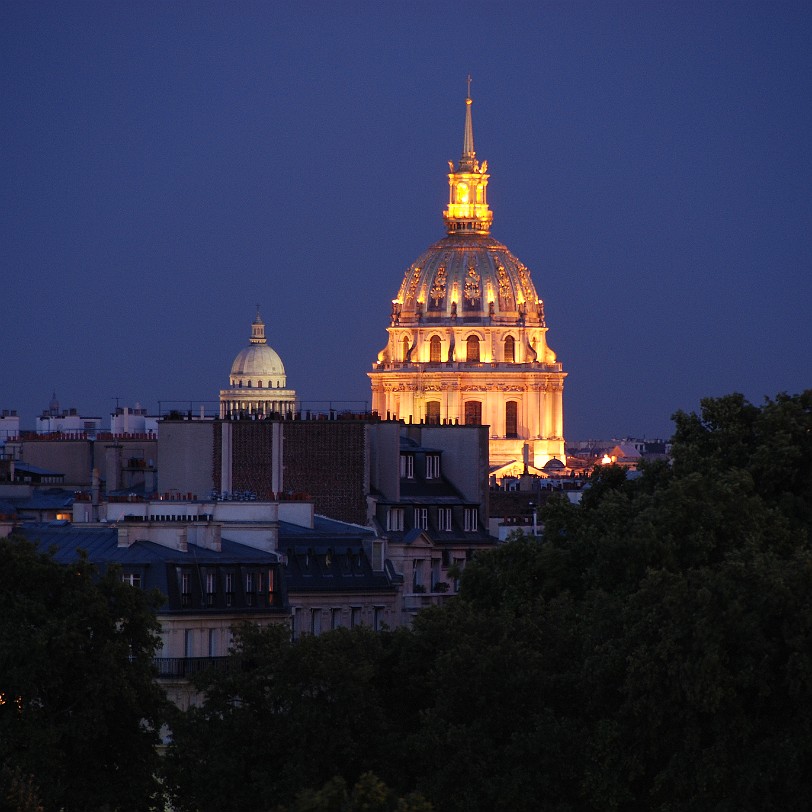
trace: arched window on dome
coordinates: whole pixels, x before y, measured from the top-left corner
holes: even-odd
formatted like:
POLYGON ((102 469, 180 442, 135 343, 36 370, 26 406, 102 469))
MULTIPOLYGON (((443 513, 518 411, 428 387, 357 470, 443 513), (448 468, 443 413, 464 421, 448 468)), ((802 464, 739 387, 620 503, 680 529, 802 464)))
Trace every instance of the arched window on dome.
POLYGON ((243 383, 242 379, 240 379, 239 384, 239 388, 241 388, 243 387, 243 383))
POLYGON ((507 362, 515 362, 515 340, 513 336, 508 335, 504 341, 504 360, 507 362))
POLYGON ((247 387, 250 388, 252 388, 252 381, 249 379, 247 383, 247 387))
POLYGON ((263 388, 263 384, 262 380, 259 380, 257 386, 258 384, 258 388, 263 388))
POLYGON ((426 423, 430 425, 439 425, 440 421, 440 401, 427 401, 426 406, 426 423))
POLYGON ((466 401, 464 408, 464 419, 465 425, 481 425, 482 421, 482 404, 478 401, 466 401))
POLYGON ((437 363, 441 362, 442 344, 440 337, 435 335, 430 339, 430 363, 437 363))
POLYGON ((480 341, 478 337, 474 335, 470 335, 467 340, 467 349, 466 358, 467 362, 480 362, 480 341))
POLYGON ((518 438, 518 403, 515 401, 508 401, 505 405, 505 436, 508 438, 518 438))
POLYGON ((410 345, 409 338, 405 335, 402 340, 402 359, 404 362, 408 360, 408 357, 410 345))

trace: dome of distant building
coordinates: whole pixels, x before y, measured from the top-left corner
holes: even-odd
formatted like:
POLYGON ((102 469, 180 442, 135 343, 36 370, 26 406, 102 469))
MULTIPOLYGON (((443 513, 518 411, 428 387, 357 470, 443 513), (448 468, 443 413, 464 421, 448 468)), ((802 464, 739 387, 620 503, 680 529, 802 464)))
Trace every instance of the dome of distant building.
POLYGON ((252 332, 249 346, 240 351, 233 362, 230 375, 232 387, 247 386, 249 381, 253 385, 261 387, 284 387, 286 383, 286 377, 283 363, 277 352, 267 344, 264 329, 264 324, 258 311, 252 326, 252 332))
POLYGON ((475 159, 470 92, 467 98, 462 156, 457 164, 449 161, 449 199, 443 215, 448 235, 429 247, 407 268, 390 313, 389 339, 369 374, 371 380, 373 411, 413 422, 490 425, 490 461, 492 469, 515 463, 519 473, 526 462, 539 469, 552 458, 565 459, 562 398, 565 373, 548 343, 543 299, 539 296, 528 269, 507 247, 489 235, 493 216, 487 201, 488 164, 475 159))
POLYGON ((231 366, 229 388, 220 391, 221 417, 265 417, 292 412, 295 405, 295 391, 287 388, 285 367, 278 353, 267 344, 264 323, 258 310, 251 327, 250 344, 238 353, 231 366))

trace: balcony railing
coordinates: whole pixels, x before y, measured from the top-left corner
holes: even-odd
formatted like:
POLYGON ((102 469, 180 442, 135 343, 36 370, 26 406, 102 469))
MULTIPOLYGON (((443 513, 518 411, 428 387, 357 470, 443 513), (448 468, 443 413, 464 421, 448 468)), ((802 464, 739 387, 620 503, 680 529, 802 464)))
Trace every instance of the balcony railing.
POLYGON ((227 656, 225 657, 198 657, 176 658, 153 658, 153 664, 157 671, 158 679, 187 679, 194 674, 210 669, 226 671, 239 669, 239 660, 234 657, 227 656))

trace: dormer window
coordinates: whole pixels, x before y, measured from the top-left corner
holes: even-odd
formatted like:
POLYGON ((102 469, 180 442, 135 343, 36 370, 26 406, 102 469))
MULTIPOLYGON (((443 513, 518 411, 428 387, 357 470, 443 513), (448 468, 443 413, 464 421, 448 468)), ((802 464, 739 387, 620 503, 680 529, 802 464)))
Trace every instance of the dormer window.
POLYGON ((436 479, 440 477, 440 454, 426 454, 426 470, 425 479, 436 479))
POLYGON ((410 479, 414 479, 414 456, 410 454, 401 454, 400 459, 400 474, 401 478, 410 479))

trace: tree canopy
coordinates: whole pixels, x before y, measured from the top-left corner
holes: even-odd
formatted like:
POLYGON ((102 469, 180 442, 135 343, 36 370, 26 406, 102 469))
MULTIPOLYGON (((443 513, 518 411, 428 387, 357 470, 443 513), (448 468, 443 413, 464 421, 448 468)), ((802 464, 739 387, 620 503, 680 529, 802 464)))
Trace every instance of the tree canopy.
POLYGON ((155 597, 122 583, 119 574, 112 570, 101 578, 84 558, 66 567, 27 541, 13 536, 0 541, 0 765, 0 809, 37 809, 85 812, 89 810, 148 810, 159 793, 157 744, 165 708, 164 694, 153 679, 152 660, 156 645, 155 597))
POLYGON ((676 413, 672 461, 654 463, 632 478, 616 465, 596 469, 579 505, 552 499, 543 512, 543 540, 519 537, 473 559, 463 571, 459 598, 419 614, 412 629, 374 634, 368 630, 341 630, 291 643, 286 630, 245 627, 237 636, 238 671, 202 675, 206 703, 178 716, 166 774, 180 810, 349 809, 350 785, 385 801, 417 791, 442 812, 549 810, 805 810, 812 784, 812 627, 812 391, 751 405, 740 394, 702 401, 700 414, 676 413))

